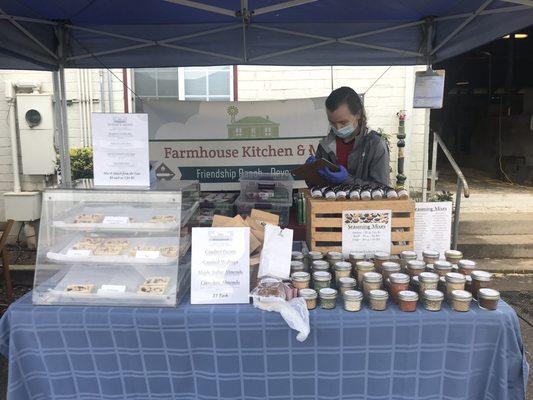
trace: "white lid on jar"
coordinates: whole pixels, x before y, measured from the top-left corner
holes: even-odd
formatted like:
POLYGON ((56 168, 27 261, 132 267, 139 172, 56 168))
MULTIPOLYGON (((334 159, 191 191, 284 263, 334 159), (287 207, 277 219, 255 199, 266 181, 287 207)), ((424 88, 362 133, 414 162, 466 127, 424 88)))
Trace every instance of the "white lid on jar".
POLYGON ((336 290, 332 288, 323 288, 319 290, 319 294, 320 298, 327 299, 332 299, 336 297, 337 295, 337 290, 336 290))
POLYGON ((291 253, 291 257, 294 259, 299 260, 303 258, 303 253, 299 251, 294 251, 291 253))
POLYGON ((478 298, 482 299, 491 300, 499 300, 500 298, 500 292, 496 290, 489 288, 482 288, 477 291, 478 298))
POLYGON ((313 279, 316 281, 327 281, 331 280, 331 275, 329 272, 325 271, 318 271, 313 273, 313 279))
POLYGON ((365 254, 364 252, 356 251, 351 251, 349 254, 349 258, 353 260, 364 260, 365 258, 365 254))
POLYGON ((445 278, 446 282, 455 283, 465 283, 466 281, 466 279, 464 275, 459 273, 453 272, 447 272, 445 278))
POLYGON ((466 301, 470 302, 472 298, 472 294, 470 292, 463 290, 454 290, 451 292, 452 298, 453 300, 462 301, 466 301))
POLYGON ((382 263, 382 269, 389 271, 397 271, 401 269, 401 265, 395 262, 389 261, 387 262, 382 263))
POLYGON ((441 291, 437 290, 425 290, 423 293, 423 297, 427 300, 443 300, 444 296, 444 295, 441 291))
POLYGON ((342 259, 342 253, 333 251, 331 251, 327 253, 327 258, 330 259, 342 259))
POLYGON ((410 269, 417 270, 424 269, 426 265, 423 261, 419 260, 409 260, 407 263, 407 268, 410 269))
POLYGON ((340 286, 343 287, 352 287, 356 285, 356 279, 349 277, 341 277, 339 280, 340 286))
POLYGON ((376 272, 367 272, 363 274, 363 281, 370 282, 381 282, 382 280, 382 275, 376 272))
POLYGON ((363 298, 363 294, 360 291, 356 290, 348 290, 344 292, 343 297, 346 300, 360 300, 363 298))
POLYGON ((305 268, 305 266, 303 262, 302 261, 294 260, 290 262, 291 269, 298 268, 305 268))
POLYGON ((304 288, 306 289, 300 289, 298 293, 300 297, 302 297, 306 299, 316 299, 317 297, 318 296, 316 291, 312 289, 308 288, 304 288))
POLYGON ((492 279, 492 274, 486 271, 479 270, 475 270, 471 272, 471 276, 473 280, 482 281, 491 281, 492 279))
POLYGON ((356 269, 369 269, 374 268, 374 263, 373 263, 369 261, 360 261, 356 262, 356 269))
POLYGON ((309 251, 308 254, 309 257, 314 260, 318 260, 323 258, 323 254, 321 252, 317 251, 309 251))
POLYGON ((334 263, 335 270, 350 270, 352 266, 351 265, 349 262, 341 261, 334 263))
POLYGON ((398 294, 398 298, 399 300, 408 301, 418 301, 418 295, 416 292, 407 290, 403 290, 405 291, 400 291, 398 294))
POLYGON ((312 268, 315 269, 321 270, 325 270, 329 269, 329 264, 327 261, 321 260, 316 260, 312 262, 312 268))
POLYGON ((410 260, 414 260, 418 257, 417 256, 416 252, 409 250, 405 250, 400 253, 400 258, 406 260, 404 259, 410 260))
POLYGON ((450 270, 452 269, 452 265, 450 262, 443 260, 437 260, 433 265, 435 269, 439 270, 450 270))
POLYGON ((436 274, 431 272, 423 272, 418 275, 418 277, 420 282, 438 282, 439 278, 439 275, 436 274))
POLYGON ((424 250, 422 253, 423 257, 432 258, 438 258, 440 257, 440 253, 438 251, 432 250, 424 250))
POLYGON ((473 260, 462 259, 458 261, 458 265, 460 268, 471 269, 475 269, 476 265, 476 262, 472 261, 473 260))
POLYGON ((369 295, 370 299, 379 300, 388 299, 389 296, 387 292, 383 290, 375 289, 377 290, 371 290, 369 293, 369 295))
POLYGON ((297 271, 299 272, 294 272, 291 276, 294 282, 295 281, 306 281, 310 279, 310 277, 309 273, 301 271, 297 271))
POLYGON ((410 279, 409 275, 402 273, 393 273, 389 275, 390 284, 391 283, 407 283, 411 280, 410 279))
POLYGON ((461 251, 455 250, 446 250, 445 253, 445 257, 456 258, 461 258, 463 257, 463 253, 461 251))
POLYGON ((374 255, 374 259, 381 260, 388 260, 390 258, 390 254, 385 252, 375 252, 374 255))

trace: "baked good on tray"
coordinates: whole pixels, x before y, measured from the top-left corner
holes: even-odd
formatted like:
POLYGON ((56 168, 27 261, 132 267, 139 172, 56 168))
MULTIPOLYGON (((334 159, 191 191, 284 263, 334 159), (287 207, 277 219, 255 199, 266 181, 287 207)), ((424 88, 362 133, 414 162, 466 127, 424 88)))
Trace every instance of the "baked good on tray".
POLYGON ((160 251, 159 247, 155 246, 148 246, 138 245, 131 249, 129 253, 131 257, 136 257, 138 251, 154 251, 158 252, 160 251))
POLYGON ((167 246, 165 247, 160 247, 159 250, 162 256, 172 258, 176 258, 177 256, 178 250, 176 246, 167 246))
POLYGON ((100 223, 104 220, 104 215, 102 214, 80 214, 74 218, 74 223, 100 223))
POLYGON ((139 288, 138 293, 141 294, 158 295, 162 295, 164 294, 166 289, 166 285, 164 286, 141 285, 140 285, 139 288))
POLYGON ((103 244, 104 240, 103 238, 84 237, 74 244, 72 247, 73 250, 93 250, 95 249, 102 244, 103 244))
POLYGON ((72 284, 67 286, 66 290, 67 292, 76 293, 92 293, 94 289, 94 285, 92 284, 72 284))
POLYGON ((147 222, 152 223, 173 223, 177 222, 177 220, 176 216, 170 215, 156 215, 158 216, 154 216, 147 222))
POLYGON ((169 277, 153 277, 146 279, 143 283, 143 285, 152 286, 160 286, 164 285, 164 286, 168 285, 169 281, 170 281, 169 277))

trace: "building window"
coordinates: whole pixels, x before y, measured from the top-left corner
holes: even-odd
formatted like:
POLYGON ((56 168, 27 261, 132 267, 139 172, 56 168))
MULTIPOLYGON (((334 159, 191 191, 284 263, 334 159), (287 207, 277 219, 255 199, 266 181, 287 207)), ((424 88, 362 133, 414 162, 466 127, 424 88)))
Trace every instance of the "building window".
MULTIPOLYGON (((143 99, 162 99, 166 98, 180 100, 219 101, 229 101, 233 100, 233 75, 231 66, 219 66, 215 67, 190 67, 168 68, 141 68, 134 69, 133 75, 134 83, 134 89, 137 96, 143 99)), ((135 100, 137 105, 139 100, 135 100)))

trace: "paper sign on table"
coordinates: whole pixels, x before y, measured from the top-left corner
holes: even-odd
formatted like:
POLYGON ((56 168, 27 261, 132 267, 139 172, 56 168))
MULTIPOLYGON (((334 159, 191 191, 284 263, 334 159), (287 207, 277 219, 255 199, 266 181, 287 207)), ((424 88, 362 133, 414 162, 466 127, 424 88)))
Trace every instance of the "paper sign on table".
POLYGON ((421 202, 415 204, 414 242, 414 249, 420 259, 422 251, 431 249, 438 251, 442 255, 444 251, 450 249, 451 239, 452 209, 452 202, 421 202))
POLYGON ((374 252, 381 251, 389 253, 391 249, 391 210, 351 210, 347 211, 343 211, 342 220, 342 252, 346 258, 351 251, 356 251, 363 252, 368 256, 372 256, 374 252))
POLYGON ((102 222, 104 224, 126 224, 130 223, 130 221, 129 217, 125 216, 105 216, 102 222))
POLYGON ((249 250, 250 238, 250 228, 246 227, 238 228, 232 227, 202 228, 194 227, 192 231, 191 278, 191 304, 249 303, 249 284, 250 262, 249 250))
POLYGON ((67 255, 70 257, 86 257, 90 256, 91 252, 91 250, 89 249, 70 249, 67 251, 67 255))
POLYGON ((160 251, 150 250, 139 250, 135 252, 135 257, 141 259, 157 259, 160 255, 160 251))

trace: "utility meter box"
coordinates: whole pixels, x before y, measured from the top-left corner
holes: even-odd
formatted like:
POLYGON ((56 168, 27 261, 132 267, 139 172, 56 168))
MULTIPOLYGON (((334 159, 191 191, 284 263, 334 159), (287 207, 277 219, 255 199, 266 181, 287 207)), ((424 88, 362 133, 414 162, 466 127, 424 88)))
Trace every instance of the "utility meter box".
POLYGON ((34 175, 50 175, 55 173, 56 157, 56 153, 54 145, 54 117, 52 97, 50 94, 37 94, 17 94, 17 112, 22 163, 23 174, 34 175))
POLYGON ((5 209, 5 215, 6 219, 12 219, 16 221, 33 221, 39 219, 41 215, 41 202, 42 197, 41 192, 7 192, 3 194, 5 209))

